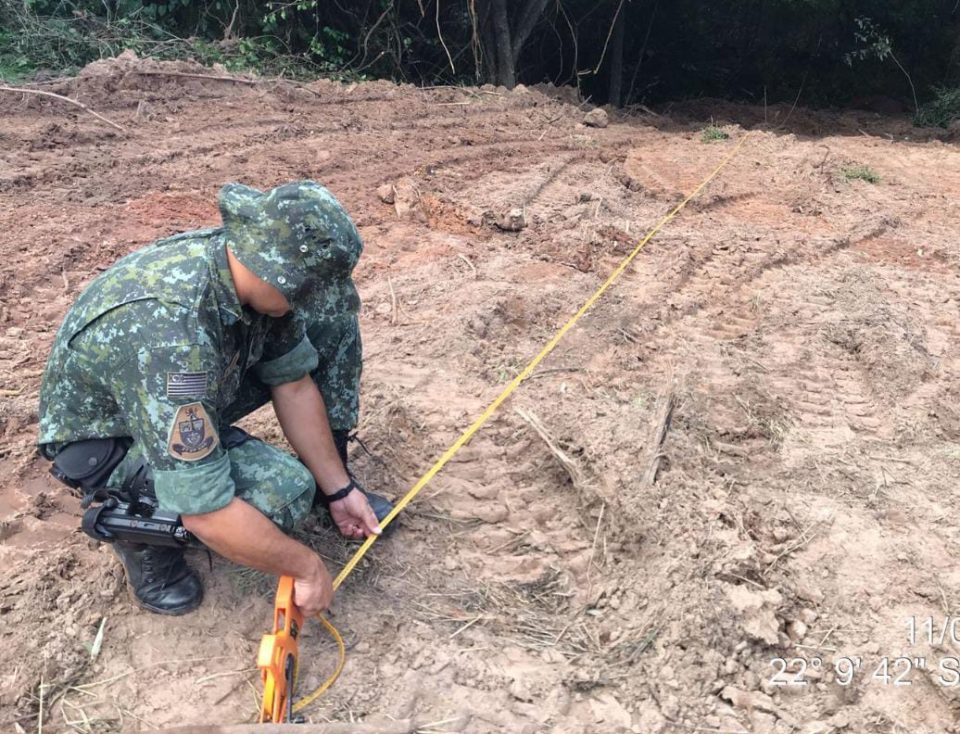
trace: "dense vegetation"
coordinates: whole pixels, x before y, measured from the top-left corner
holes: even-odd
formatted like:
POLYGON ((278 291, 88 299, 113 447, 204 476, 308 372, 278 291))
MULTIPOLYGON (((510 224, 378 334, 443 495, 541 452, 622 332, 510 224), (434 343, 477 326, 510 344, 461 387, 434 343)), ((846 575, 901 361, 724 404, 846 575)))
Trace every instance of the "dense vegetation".
POLYGON ((0 76, 10 79, 48 70, 60 73, 127 48, 162 58, 190 58, 274 74, 388 78, 421 84, 490 82, 507 86, 545 81, 577 85, 586 98, 625 105, 704 95, 769 102, 798 100, 805 104, 860 104, 881 98, 886 107, 914 112, 924 124, 947 124, 960 113, 960 0, 461 0, 291 0, 284 2, 241 0, 0 0, 0 76))

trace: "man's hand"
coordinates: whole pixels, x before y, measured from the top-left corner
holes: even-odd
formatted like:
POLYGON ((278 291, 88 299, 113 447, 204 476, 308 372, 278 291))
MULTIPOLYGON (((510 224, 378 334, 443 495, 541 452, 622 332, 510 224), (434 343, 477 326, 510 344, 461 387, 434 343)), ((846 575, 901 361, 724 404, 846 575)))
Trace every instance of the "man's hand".
POLYGON ((305 614, 311 615, 329 607, 334 595, 331 578, 321 558, 313 550, 284 534, 272 521, 251 505, 235 496, 229 504, 219 510, 199 515, 181 515, 184 527, 196 535, 204 544, 236 563, 273 574, 291 576, 295 579, 294 592, 295 601, 305 614))
POLYGON ((294 602, 306 616, 312 616, 328 609, 332 603, 334 592, 332 579, 324 564, 320 563, 315 574, 309 577, 294 579, 294 602))
POLYGON ((348 493, 345 497, 330 504, 329 509, 331 517, 344 537, 351 539, 362 539, 370 535, 378 535, 382 532, 375 514, 370 506, 364 493, 357 488, 348 493))

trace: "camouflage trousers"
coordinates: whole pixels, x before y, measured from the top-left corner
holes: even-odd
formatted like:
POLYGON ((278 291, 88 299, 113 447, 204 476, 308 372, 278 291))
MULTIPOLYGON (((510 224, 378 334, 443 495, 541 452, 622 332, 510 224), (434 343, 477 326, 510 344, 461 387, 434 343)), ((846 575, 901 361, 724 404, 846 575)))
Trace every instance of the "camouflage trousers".
MULTIPOLYGON (((311 510, 316 489, 315 481, 307 468, 296 457, 253 437, 234 445, 225 444, 231 465, 231 475, 236 487, 236 495, 256 508, 276 523, 281 529, 288 531, 305 518, 311 510)), ((306 332, 319 355, 319 366, 311 375, 323 397, 331 429, 335 431, 352 430, 358 423, 360 378, 362 369, 362 349, 358 320, 354 313, 337 318, 314 322, 306 332)), ((221 436, 229 425, 269 402, 271 397, 269 387, 260 382, 251 372, 245 378, 236 401, 222 412, 221 436)), ((108 480, 108 486, 118 488, 143 464, 143 453, 135 443, 108 480)))

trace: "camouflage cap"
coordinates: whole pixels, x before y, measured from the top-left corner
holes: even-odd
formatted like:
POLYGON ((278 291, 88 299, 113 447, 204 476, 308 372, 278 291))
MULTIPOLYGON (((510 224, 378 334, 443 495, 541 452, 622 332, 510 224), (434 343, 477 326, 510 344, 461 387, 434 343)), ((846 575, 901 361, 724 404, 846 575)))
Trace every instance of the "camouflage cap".
POLYGON ((342 289, 345 299, 353 287, 350 275, 360 256, 362 243, 357 229, 339 202, 326 188, 312 181, 300 181, 282 185, 265 192, 237 183, 226 184, 220 191, 219 202, 227 245, 237 259, 259 277, 279 290, 296 309, 307 304, 311 290, 322 288, 333 296, 342 289))

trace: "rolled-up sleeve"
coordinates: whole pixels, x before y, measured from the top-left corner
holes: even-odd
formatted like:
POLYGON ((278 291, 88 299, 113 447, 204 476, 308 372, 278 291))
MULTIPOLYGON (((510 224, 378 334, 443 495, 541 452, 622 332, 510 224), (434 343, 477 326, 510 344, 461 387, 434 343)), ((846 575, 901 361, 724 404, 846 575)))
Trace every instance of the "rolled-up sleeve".
POLYGON ((258 363, 254 368, 257 377, 266 385, 275 386, 295 381, 312 372, 318 366, 318 353, 308 338, 304 337, 298 345, 282 356, 272 360, 258 363))
POLYGON ((317 352, 308 337, 302 321, 292 313, 280 319, 275 320, 265 338, 263 357, 253 368, 254 373, 262 382, 271 387, 295 381, 315 370, 319 360, 317 352))

